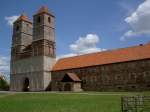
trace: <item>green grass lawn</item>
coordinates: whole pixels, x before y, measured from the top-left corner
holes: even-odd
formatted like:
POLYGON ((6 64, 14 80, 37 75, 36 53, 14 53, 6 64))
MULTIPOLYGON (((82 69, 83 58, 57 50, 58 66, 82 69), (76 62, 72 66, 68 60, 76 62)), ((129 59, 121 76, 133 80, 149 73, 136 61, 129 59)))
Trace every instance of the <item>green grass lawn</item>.
MULTIPOLYGON (((121 110, 121 96, 126 95, 134 95, 139 93, 119 93, 113 92, 115 93, 105 92, 90 92, 88 93, 20 93, 10 94, 5 95, 3 94, 1 95, 0 93, 0 112, 120 112, 121 110)), ((145 93, 148 94, 150 93, 145 93)))

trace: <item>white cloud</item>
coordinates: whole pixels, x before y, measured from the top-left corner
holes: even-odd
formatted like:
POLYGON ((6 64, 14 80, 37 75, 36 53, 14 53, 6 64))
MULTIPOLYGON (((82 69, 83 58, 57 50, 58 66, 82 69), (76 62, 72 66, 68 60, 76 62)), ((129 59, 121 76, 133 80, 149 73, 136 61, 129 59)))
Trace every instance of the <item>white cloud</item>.
POLYGON ((124 34, 120 39, 122 41, 124 41, 129 38, 139 36, 137 35, 141 35, 137 32, 133 32, 132 30, 130 30, 125 33, 124 34))
POLYGON ((150 0, 146 0, 141 4, 139 5, 135 12, 132 13, 131 16, 130 16, 126 18, 125 17, 125 22, 129 24, 131 28, 131 30, 127 31, 121 38, 121 40, 127 40, 125 39, 141 35, 150 35, 150 0))
POLYGON ((61 58, 65 58, 75 56, 77 56, 77 54, 71 53, 67 54, 61 55, 57 57, 56 56, 56 60, 60 59, 61 58))
POLYGON ((17 20, 19 16, 16 15, 14 16, 5 17, 5 21, 6 20, 8 25, 12 26, 14 21, 16 21, 17 20))
POLYGON ((131 4, 127 1, 120 1, 119 0, 118 5, 128 13, 126 14, 131 14, 133 11, 133 5, 131 4))
POLYGON ((0 56, 0 75, 4 75, 4 76, 9 83, 10 75, 10 58, 8 57, 0 56))
POLYGON ((88 34, 84 37, 79 37, 79 39, 69 46, 71 53, 69 54, 59 56, 58 58, 68 57, 80 55, 90 53, 103 51, 106 49, 99 48, 96 46, 99 42, 99 36, 95 34, 88 34))
POLYGON ((0 56, 0 72, 4 73, 5 72, 9 72, 10 70, 10 61, 9 57, 0 56))

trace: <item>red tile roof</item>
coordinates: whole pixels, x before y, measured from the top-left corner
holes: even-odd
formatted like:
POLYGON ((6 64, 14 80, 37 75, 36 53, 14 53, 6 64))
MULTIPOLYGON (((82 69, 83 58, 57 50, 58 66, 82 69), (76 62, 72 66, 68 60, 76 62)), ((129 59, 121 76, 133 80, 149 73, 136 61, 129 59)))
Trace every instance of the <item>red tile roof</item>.
POLYGON ((21 16, 15 21, 25 21, 31 23, 33 23, 29 21, 27 16, 23 14, 19 15, 21 16))
POLYGON ((23 20, 28 21, 28 17, 26 15, 22 14, 18 19, 19 20, 23 20))
POLYGON ((49 10, 47 6, 42 6, 38 11, 36 15, 39 14, 45 13, 50 15, 54 17, 54 16, 49 10))
POLYGON ((71 78, 71 80, 75 81, 76 82, 80 82, 81 81, 78 76, 74 73, 66 73, 67 76, 71 78))
POLYGON ((107 64, 123 62, 138 60, 146 59, 150 59, 150 43, 148 44, 142 45, 126 48, 124 48, 113 50, 94 53, 83 55, 77 56, 66 58, 65 58, 58 60, 54 66, 51 71, 55 71, 68 69, 79 68, 91 66, 93 66, 107 64))
POLYGON ((42 12, 46 13, 49 13, 48 7, 44 6, 42 6, 38 11, 38 13, 44 13, 42 12))

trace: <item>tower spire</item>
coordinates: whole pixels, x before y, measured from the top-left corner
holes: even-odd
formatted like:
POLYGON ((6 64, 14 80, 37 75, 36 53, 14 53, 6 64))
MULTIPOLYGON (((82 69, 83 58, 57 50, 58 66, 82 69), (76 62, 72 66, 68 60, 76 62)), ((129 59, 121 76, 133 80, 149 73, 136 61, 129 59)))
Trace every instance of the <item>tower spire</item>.
POLYGON ((49 13, 48 7, 46 6, 42 6, 38 11, 38 13, 49 13))
POLYGON ((18 21, 21 20, 28 21, 28 17, 24 14, 21 14, 19 18, 17 19, 18 21))
POLYGON ((45 13, 54 17, 53 13, 50 11, 49 10, 47 6, 42 6, 37 12, 35 15, 41 14, 45 13))

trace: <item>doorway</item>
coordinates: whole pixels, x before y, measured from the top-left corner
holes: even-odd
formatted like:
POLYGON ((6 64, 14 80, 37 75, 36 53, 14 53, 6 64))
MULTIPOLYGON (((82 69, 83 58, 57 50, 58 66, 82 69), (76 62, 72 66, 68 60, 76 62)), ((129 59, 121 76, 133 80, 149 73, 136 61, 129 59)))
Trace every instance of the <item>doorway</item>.
POLYGON ((67 83, 64 85, 64 91, 71 91, 71 84, 67 83))
POLYGON ((29 78, 25 78, 23 86, 23 90, 24 92, 28 92, 29 90, 29 78))

